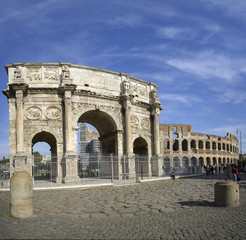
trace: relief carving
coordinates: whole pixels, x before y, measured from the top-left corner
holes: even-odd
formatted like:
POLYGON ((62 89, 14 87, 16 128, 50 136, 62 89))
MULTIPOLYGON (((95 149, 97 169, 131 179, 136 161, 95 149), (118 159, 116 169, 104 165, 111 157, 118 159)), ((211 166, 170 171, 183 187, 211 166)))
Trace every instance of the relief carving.
POLYGON ((27 80, 32 81, 40 81, 42 80, 41 75, 41 69, 39 68, 30 68, 32 69, 27 69, 27 80))
POLYGON ((136 116, 132 116, 131 119, 131 125, 134 127, 138 127, 139 125, 139 120, 136 116))
POLYGON ((48 107, 45 112, 45 114, 46 118, 51 119, 59 119, 61 115, 61 110, 59 108, 52 106, 50 107, 48 107))
POLYGON ((42 114, 42 110, 40 108, 36 107, 31 107, 27 109, 25 113, 26 118, 32 120, 36 120, 41 118, 42 114))
POLYGON ((56 81, 60 80, 58 78, 58 68, 46 68, 44 74, 44 76, 45 80, 52 81, 56 81))
POLYGON ((147 96, 146 87, 147 86, 139 85, 138 87, 138 91, 139 95, 146 97, 147 96))
POLYGON ((141 125, 143 129, 149 129, 150 127, 150 123, 149 119, 145 118, 141 120, 141 125))

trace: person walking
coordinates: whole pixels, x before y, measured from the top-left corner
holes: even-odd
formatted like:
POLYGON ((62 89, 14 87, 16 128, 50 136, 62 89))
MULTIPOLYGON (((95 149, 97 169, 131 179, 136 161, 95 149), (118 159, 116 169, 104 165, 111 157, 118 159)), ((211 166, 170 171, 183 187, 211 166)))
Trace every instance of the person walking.
POLYGON ((232 171, 233 176, 233 180, 237 183, 238 171, 238 169, 236 165, 232 171))

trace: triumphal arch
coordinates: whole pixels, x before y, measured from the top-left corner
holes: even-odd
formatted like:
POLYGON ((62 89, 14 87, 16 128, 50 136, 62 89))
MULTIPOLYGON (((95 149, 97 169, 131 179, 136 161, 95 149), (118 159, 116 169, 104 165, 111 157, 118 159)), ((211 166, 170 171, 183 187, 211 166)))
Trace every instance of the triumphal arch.
MULTIPOLYGON (((15 63, 5 66, 8 76, 8 88, 2 92, 8 97, 9 107, 9 131, 11 174, 20 170, 25 170, 32 174, 32 148, 35 143, 44 141, 50 145, 51 154, 56 157, 56 167, 53 176, 55 182, 74 182, 78 181, 77 166, 77 124, 84 122, 91 124, 99 131, 102 154, 114 154, 120 157, 116 170, 116 175, 120 178, 122 171, 121 157, 127 156, 129 174, 134 177, 135 169, 135 154, 142 154, 150 156, 156 156, 160 155, 159 132, 159 114, 161 106, 157 91, 157 86, 151 82, 147 82, 124 73, 120 73, 96 68, 66 63, 15 63)), ((151 162, 149 159, 149 174, 151 175, 158 167, 151 166, 151 162)))

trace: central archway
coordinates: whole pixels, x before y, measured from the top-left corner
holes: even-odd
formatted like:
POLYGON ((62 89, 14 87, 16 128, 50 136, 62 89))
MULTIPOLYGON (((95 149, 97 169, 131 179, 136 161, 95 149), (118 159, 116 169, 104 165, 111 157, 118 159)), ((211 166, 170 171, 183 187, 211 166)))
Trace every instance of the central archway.
POLYGON ((98 139, 100 140, 101 152, 103 154, 117 154, 117 128, 116 124, 110 115, 102 111, 96 110, 92 110, 86 112, 81 115, 78 121, 78 123, 88 123, 96 128, 99 134, 99 138, 98 139))

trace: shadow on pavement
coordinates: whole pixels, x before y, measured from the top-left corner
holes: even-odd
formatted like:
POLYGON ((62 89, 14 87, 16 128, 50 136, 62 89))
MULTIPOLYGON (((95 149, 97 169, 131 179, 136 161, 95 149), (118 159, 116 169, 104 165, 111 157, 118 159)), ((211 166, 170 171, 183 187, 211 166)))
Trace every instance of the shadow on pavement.
POLYGON ((208 207, 212 207, 214 206, 214 202, 206 201, 183 201, 179 202, 176 202, 182 206, 191 206, 189 207, 195 206, 208 207))

